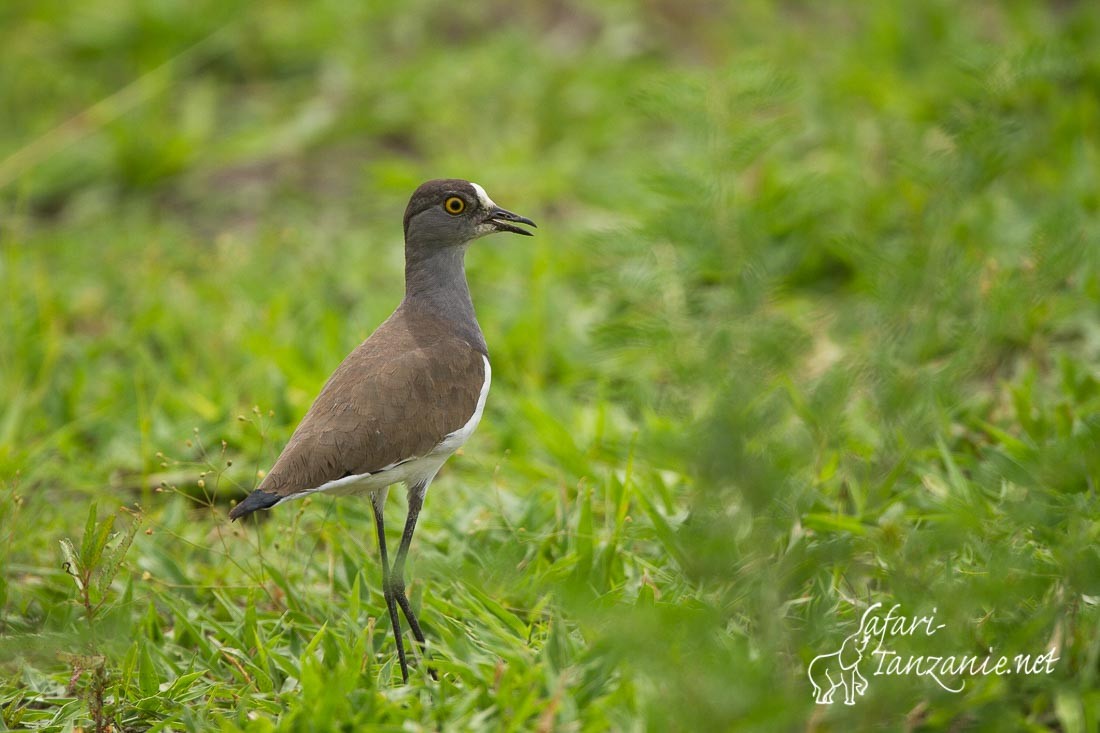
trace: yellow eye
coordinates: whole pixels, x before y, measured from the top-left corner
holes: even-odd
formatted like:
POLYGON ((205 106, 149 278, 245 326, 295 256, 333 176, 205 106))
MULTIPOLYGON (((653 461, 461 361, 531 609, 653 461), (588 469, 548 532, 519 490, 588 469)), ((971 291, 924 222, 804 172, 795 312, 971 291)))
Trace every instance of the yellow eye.
POLYGON ((466 206, 465 201, 459 197, 455 196, 447 198, 444 204, 445 210, 452 215, 457 215, 463 212, 466 206))

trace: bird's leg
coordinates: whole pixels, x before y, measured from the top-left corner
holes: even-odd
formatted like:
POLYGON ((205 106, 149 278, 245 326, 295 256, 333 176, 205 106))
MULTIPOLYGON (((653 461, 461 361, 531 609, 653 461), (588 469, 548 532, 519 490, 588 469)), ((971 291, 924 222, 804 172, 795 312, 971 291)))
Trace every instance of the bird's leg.
POLYGON ((394 564, 390 576, 391 589, 409 624, 414 637, 422 646, 426 644, 426 640, 410 603, 405 593, 404 576, 404 569, 406 557, 410 546, 418 517, 422 507, 427 488, 429 482, 423 481, 410 487, 408 493, 408 512, 402 537, 394 564))
POLYGON ((383 570, 383 585, 384 597, 391 620, 403 681, 408 683, 408 673, 407 662, 402 637, 400 619, 397 613, 397 601, 391 583, 392 573, 388 562, 384 526, 383 510, 386 494, 380 491, 371 495, 371 503, 374 514, 379 546, 381 563, 383 570))

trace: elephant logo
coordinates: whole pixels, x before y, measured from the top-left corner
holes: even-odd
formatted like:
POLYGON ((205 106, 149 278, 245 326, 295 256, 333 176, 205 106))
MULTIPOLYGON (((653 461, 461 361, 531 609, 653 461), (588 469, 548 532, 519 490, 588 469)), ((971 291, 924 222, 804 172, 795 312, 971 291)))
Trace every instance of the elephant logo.
POLYGON ((847 637, 837 651, 819 655, 812 660, 807 669, 807 673, 814 690, 816 704, 832 704, 834 696, 838 688, 843 688, 845 705, 854 705, 856 695, 864 695, 869 681, 859 672, 859 666, 872 636, 866 627, 868 616, 882 604, 877 602, 865 611, 857 631, 847 637))

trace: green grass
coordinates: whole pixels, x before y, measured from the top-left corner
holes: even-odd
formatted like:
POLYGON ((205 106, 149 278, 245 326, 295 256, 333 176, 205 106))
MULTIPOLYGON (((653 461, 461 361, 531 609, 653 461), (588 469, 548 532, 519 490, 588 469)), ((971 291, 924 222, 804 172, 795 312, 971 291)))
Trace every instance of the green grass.
MULTIPOLYGON (((105 0, 80 5, 14 0, 0 15, 0 549, 0 729, 211 730, 1095 730, 1100 723, 1100 138, 1100 13, 1092 3, 873 4, 567 3, 168 2, 105 0), (540 225, 535 239, 486 238, 468 256, 469 279, 493 361, 494 387, 479 431, 432 485, 411 556, 409 593, 430 639, 435 682, 418 663, 409 686, 400 686, 367 502, 320 497, 276 509, 261 524, 229 525, 225 514, 269 466, 332 368, 393 309, 401 294, 400 212, 421 179, 465 176, 540 225), (1058 654, 1051 674, 966 677, 963 692, 949 693, 924 676, 873 676, 856 705, 815 706, 805 668, 816 655, 836 650, 875 601, 946 625, 933 636, 890 639, 902 655, 1058 654)), ((403 491, 392 492, 387 518, 395 534, 403 516, 403 491)))

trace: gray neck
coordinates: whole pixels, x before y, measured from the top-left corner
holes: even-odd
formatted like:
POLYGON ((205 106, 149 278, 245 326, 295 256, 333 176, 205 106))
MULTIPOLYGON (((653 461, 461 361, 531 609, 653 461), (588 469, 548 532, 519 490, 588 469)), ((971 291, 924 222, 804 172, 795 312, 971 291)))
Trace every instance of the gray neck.
POLYGON ((465 274, 464 257, 467 246, 421 247, 411 247, 406 243, 405 294, 402 307, 415 309, 452 323, 457 334, 483 353, 487 355, 487 348, 475 314, 465 274))

